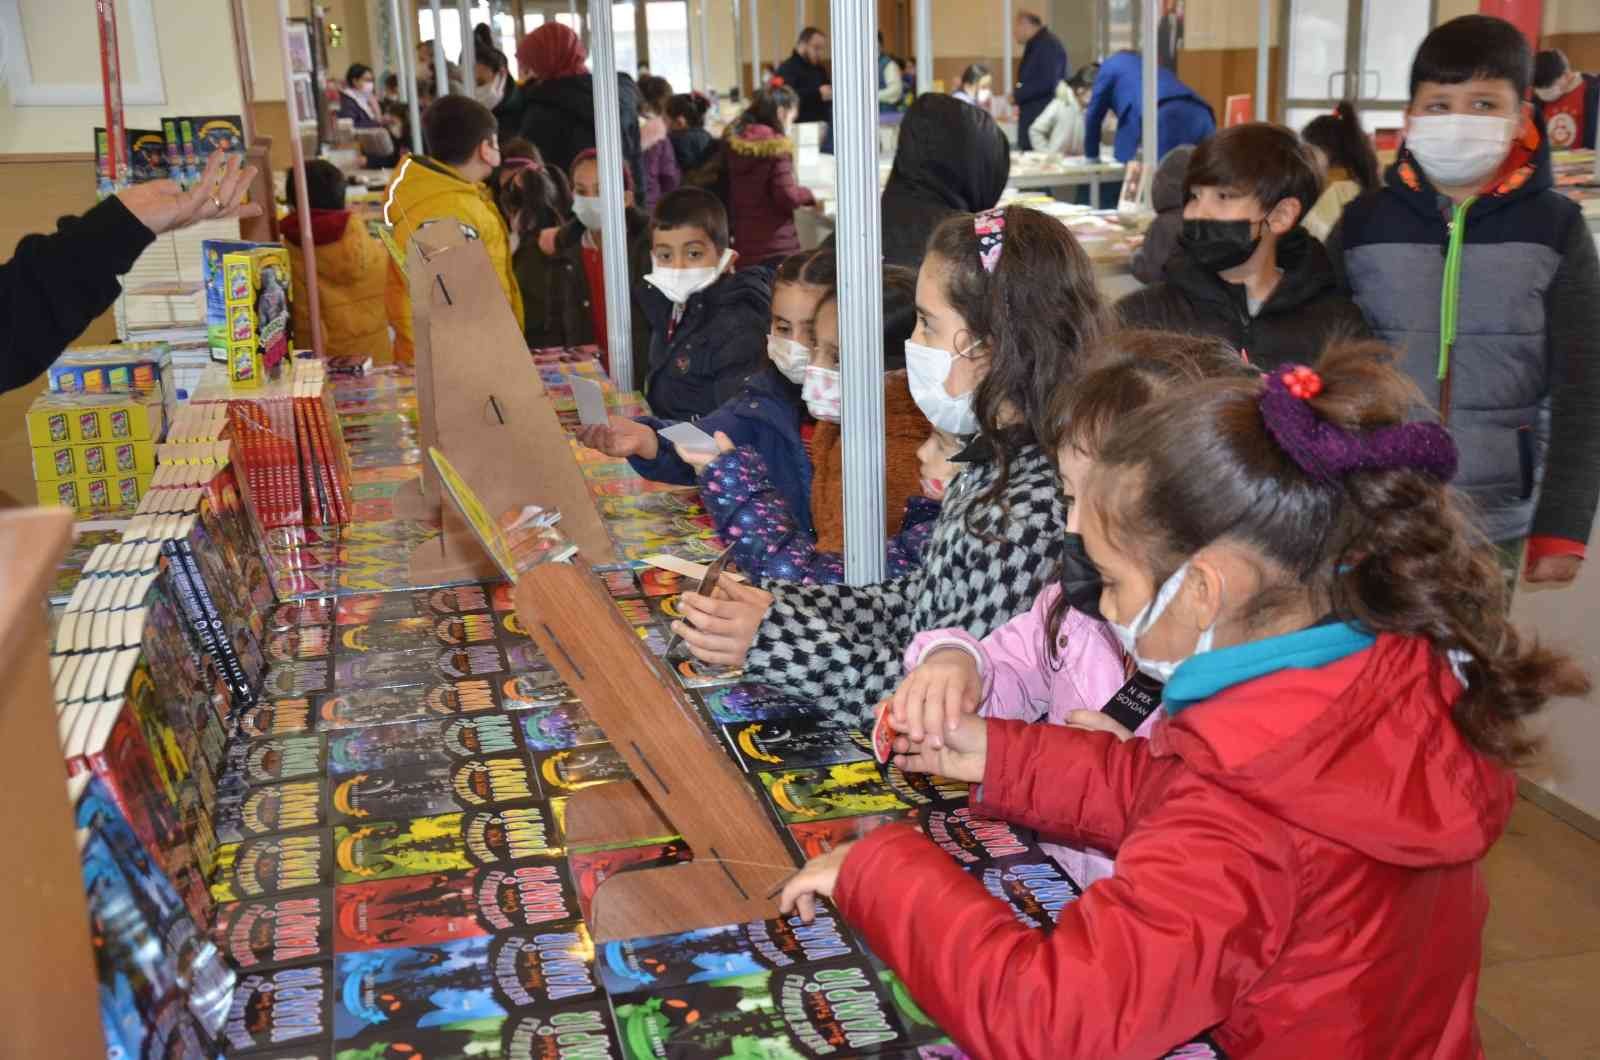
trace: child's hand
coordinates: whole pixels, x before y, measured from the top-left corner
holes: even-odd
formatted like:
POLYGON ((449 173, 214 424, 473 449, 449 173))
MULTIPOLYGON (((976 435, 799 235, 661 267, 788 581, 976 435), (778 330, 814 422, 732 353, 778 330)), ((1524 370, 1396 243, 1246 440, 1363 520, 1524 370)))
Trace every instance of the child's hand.
POLYGON ((718 431, 713 435, 719 449, 717 453, 709 453, 698 450, 689 450, 680 445, 673 446, 680 459, 695 469, 697 476, 707 466, 720 455, 734 451, 736 447, 724 432, 718 431))
POLYGON ((681 603, 685 618, 672 624, 671 631, 681 636, 695 658, 710 664, 742 668, 755 636, 773 601, 772 595, 760 589, 724 578, 719 581, 711 597, 688 591, 681 596, 681 603))
POLYGON ((855 843, 847 842, 810 861, 784 885, 779 901, 779 911, 786 916, 797 911, 804 923, 811 924, 815 917, 815 897, 831 898, 843 864, 855 843))
POLYGON ((977 712, 982 691, 982 683, 976 662, 970 653, 958 648, 941 648, 932 652, 903 681, 892 698, 891 721, 896 731, 907 735, 914 744, 929 743, 934 750, 942 747, 942 732, 954 729, 963 715, 977 712))
POLYGON ((610 416, 605 426, 583 426, 578 429, 576 436, 581 444, 615 458, 624 458, 636 456, 649 460, 655 459, 660 449, 656 432, 649 427, 624 417, 610 416))
POLYGON ((935 748, 929 740, 917 745, 905 735, 896 736, 893 763, 906 772, 938 774, 955 780, 976 783, 982 783, 986 763, 987 743, 987 721, 972 715, 962 715, 955 726, 946 730, 939 747, 935 748))
POLYGON ((1078 710, 1067 713, 1066 726, 1086 730, 1108 732, 1124 742, 1134 737, 1134 733, 1102 712, 1090 710, 1078 710))

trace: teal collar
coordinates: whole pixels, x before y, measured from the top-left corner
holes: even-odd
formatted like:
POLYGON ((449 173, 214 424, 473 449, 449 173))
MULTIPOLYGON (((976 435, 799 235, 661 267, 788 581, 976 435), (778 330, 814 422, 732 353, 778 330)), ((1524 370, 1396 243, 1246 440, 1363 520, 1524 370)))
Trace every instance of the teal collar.
POLYGON ((1363 651, 1376 641, 1373 634, 1352 623, 1337 622, 1319 625, 1287 634, 1207 652, 1184 661, 1175 672, 1164 693, 1164 708, 1169 715, 1174 715, 1231 687, 1284 669, 1314 669, 1363 651))

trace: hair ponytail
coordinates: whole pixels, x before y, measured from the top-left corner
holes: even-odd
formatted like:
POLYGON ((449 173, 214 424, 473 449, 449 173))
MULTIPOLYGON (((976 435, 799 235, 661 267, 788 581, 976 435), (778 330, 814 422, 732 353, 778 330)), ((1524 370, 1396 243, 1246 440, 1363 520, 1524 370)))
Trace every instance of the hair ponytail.
POLYGON ((1343 167, 1364 191, 1376 189, 1382 183, 1377 156, 1353 103, 1348 100, 1339 100, 1333 115, 1321 115, 1307 124, 1302 132, 1302 140, 1318 148, 1325 154, 1330 165, 1343 167))

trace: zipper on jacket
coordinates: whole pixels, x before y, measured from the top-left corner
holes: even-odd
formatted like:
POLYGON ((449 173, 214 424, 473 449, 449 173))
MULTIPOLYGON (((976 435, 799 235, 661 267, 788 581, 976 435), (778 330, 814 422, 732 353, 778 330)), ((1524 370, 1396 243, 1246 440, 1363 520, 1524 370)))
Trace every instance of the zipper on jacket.
POLYGON ((1442 421, 1448 423, 1450 410, 1451 382, 1451 359, 1457 335, 1461 262, 1467 212, 1478 196, 1470 196, 1453 208, 1451 219, 1447 223, 1447 239, 1440 307, 1440 338, 1436 376, 1439 386, 1439 412, 1442 421))

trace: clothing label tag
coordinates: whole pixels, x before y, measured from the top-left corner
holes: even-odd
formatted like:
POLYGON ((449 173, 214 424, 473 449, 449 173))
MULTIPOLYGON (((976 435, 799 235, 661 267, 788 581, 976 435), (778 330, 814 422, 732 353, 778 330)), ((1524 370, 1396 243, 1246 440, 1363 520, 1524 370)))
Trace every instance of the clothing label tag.
POLYGON ((1132 732, 1136 731, 1161 704, 1163 686, 1143 673, 1137 672, 1118 690, 1104 708, 1103 713, 1132 732))

